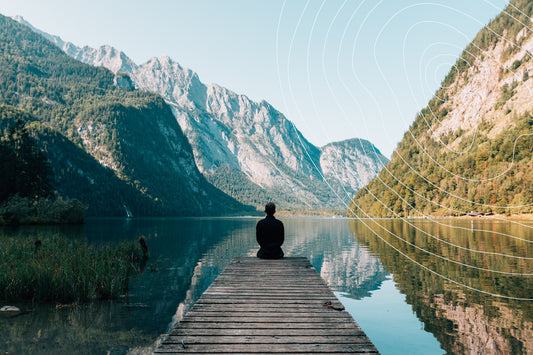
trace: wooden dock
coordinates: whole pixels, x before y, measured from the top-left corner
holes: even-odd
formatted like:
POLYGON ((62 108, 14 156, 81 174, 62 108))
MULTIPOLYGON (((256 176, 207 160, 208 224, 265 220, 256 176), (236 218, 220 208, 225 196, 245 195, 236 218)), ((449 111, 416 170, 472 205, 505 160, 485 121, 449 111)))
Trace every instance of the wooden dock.
POLYGON ((279 260, 263 260, 253 257, 240 257, 234 259, 217 278, 185 316, 183 320, 164 338, 154 353, 263 354, 319 353, 326 354, 353 353, 378 353, 377 349, 338 300, 306 258, 286 258, 279 260))

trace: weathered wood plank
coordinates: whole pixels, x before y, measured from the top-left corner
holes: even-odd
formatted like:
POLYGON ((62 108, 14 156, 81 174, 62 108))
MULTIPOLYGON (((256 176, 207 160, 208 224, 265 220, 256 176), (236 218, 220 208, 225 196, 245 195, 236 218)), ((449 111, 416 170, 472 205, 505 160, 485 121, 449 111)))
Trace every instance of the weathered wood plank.
POLYGON ((188 345, 197 344, 369 344, 368 338, 364 336, 338 335, 331 335, 327 336, 319 335, 304 336, 300 335, 293 336, 279 335, 236 335, 209 335, 195 336, 189 335, 181 336, 172 334, 164 340, 162 344, 184 344, 188 345))
POLYGON ((229 282, 220 282, 212 283, 213 287, 232 287, 247 288, 251 288, 255 286, 262 288, 276 287, 277 288, 287 288, 294 287, 297 289, 304 288, 308 287, 314 289, 320 289, 324 287, 323 285, 310 284, 309 281, 304 281, 299 279, 291 282, 290 280, 272 281, 265 281, 260 284, 262 285, 257 285, 257 281, 253 281, 239 280, 229 282))
POLYGON ((278 295, 269 296, 267 295, 238 295, 238 294, 230 296, 222 294, 206 294, 202 296, 202 300, 208 301, 219 300, 236 301, 240 301, 247 300, 260 302, 261 301, 267 302, 270 301, 281 301, 282 304, 284 300, 289 303, 291 302, 306 301, 313 301, 317 303, 323 303, 327 301, 332 301, 336 300, 332 297, 328 297, 328 295, 304 295, 300 296, 296 295, 286 295, 288 296, 278 295))
MULTIPOLYGON (((273 353, 271 352, 239 352, 238 355, 270 355, 273 353)), ((324 355, 337 355, 346 354, 346 352, 318 352, 319 354, 324 355)), ((186 353, 192 355, 196 354, 198 355, 207 354, 204 352, 199 352, 189 351, 186 353)), ((173 354, 178 353, 182 353, 180 352, 174 352, 170 351, 172 352, 166 352, 173 354)), ((227 354, 229 353, 224 353, 216 352, 219 354, 227 354)), ((368 352, 360 352, 363 353, 370 353, 368 352)), ((154 352, 157 353, 163 353, 161 352, 154 352)), ((267 351, 268 349, 264 350, 267 351)), ((234 352, 230 353, 233 354, 234 352)))
POLYGON ((315 275, 316 271, 307 269, 300 270, 295 270, 291 272, 291 270, 283 271, 279 271, 251 270, 244 272, 235 271, 226 273, 223 277, 227 279, 236 278, 250 278, 254 277, 275 278, 287 277, 289 278, 296 279, 301 277, 317 279, 318 275, 315 275))
POLYGON ((198 328, 213 329, 287 329, 355 329, 355 325, 349 322, 341 323, 310 323, 306 322, 296 323, 287 323, 243 322, 236 322, 232 323, 224 322, 191 322, 185 319, 179 323, 179 327, 190 329, 198 328))
POLYGON ((172 330, 169 334, 169 336, 219 336, 256 336, 260 335, 267 336, 360 336, 365 334, 359 327, 341 328, 335 328, 329 329, 325 328, 295 329, 277 329, 247 328, 243 329, 213 328, 181 328, 179 327, 172 330))
POLYGON ((214 287, 205 291, 204 294, 220 293, 223 294, 232 294, 239 293, 246 294, 250 293, 255 294, 300 294, 304 293, 313 294, 322 294, 331 295, 331 291, 322 289, 314 288, 307 289, 303 288, 298 288, 280 287, 270 289, 264 288, 254 289, 250 287, 242 288, 236 288, 234 289, 226 287, 214 287))
POLYGON ((260 305, 253 303, 232 304, 228 304, 222 309, 217 304, 205 303, 200 304, 196 304, 195 309, 223 311, 227 310, 230 311, 236 311, 240 310, 244 311, 248 310, 263 311, 271 311, 274 309, 284 312, 288 309, 294 312, 299 311, 315 311, 313 312, 322 311, 333 312, 332 308, 325 307, 324 305, 315 303, 299 304, 295 304, 279 303, 275 304, 269 303, 264 303, 260 305))
POLYGON ((214 296, 237 297, 249 297, 247 296, 256 297, 283 297, 287 298, 304 297, 302 298, 312 297, 316 298, 318 297, 322 298, 326 298, 330 297, 331 293, 323 292, 306 292, 302 291, 286 292, 274 291, 270 292, 250 291, 237 291, 233 292, 225 290, 223 291, 211 290, 204 293, 205 296, 214 296))
POLYGON ((226 317, 220 316, 187 316, 189 322, 208 322, 231 323, 275 323, 273 324, 282 323, 288 323, 292 324, 299 323, 350 323, 354 320, 350 317, 317 317, 282 317, 275 315, 271 316, 259 317, 234 317, 230 316, 226 317))
POLYGON ((348 353, 377 353, 376 348, 371 344, 192 344, 188 345, 176 344, 162 344, 155 351, 155 353, 188 353, 192 352, 213 354, 216 353, 232 353, 232 354, 244 352, 250 353, 257 352, 264 352, 285 354, 296 353, 302 353, 306 354, 313 353, 329 352, 348 353))
MULTIPOLYGON (((322 289, 327 286, 317 287, 309 286, 309 283, 305 284, 292 284, 288 282, 286 284, 276 283, 269 283, 265 282, 256 290, 262 291, 269 289, 273 291, 280 290, 287 290, 291 289, 295 291, 306 290, 316 290, 318 291, 322 289)), ((234 282, 230 283, 227 283, 223 285, 214 285, 213 288, 222 290, 234 287, 237 289, 246 290, 253 290, 254 286, 254 283, 247 284, 240 282, 234 282)))
MULTIPOLYGON (((249 300, 245 298, 241 299, 224 297, 218 297, 216 298, 200 298, 196 304, 254 304, 258 306, 263 305, 278 305, 282 306, 303 305, 313 305, 319 307, 323 307, 322 305, 324 304, 323 300, 309 299, 293 299, 289 300, 285 299, 267 299, 262 302, 249 300)), ((340 304, 340 302, 335 298, 332 297, 326 300, 334 301, 340 304)))
POLYGON ((194 308, 194 312, 198 312, 214 314, 220 313, 221 314, 230 314, 234 315, 238 313, 247 314, 270 313, 275 312, 279 314, 285 315, 286 313, 303 315, 301 314, 313 314, 318 313, 333 314, 332 317, 336 311, 327 308, 309 307, 302 308, 290 307, 286 307, 282 308, 278 307, 262 307, 254 305, 246 304, 250 307, 233 307, 233 305, 222 310, 218 307, 213 307, 199 306, 194 308))
POLYGON ((277 318, 283 317, 283 319, 304 319, 308 318, 321 319, 329 318, 338 319, 342 319, 346 318, 351 320, 351 316, 346 312, 335 313, 331 312, 254 312, 247 311, 243 312, 238 312, 224 311, 212 312, 200 311, 195 309, 188 312, 186 316, 191 317, 214 318, 252 318, 256 319, 277 318))
POLYGON ((312 287, 316 286, 325 287, 327 286, 325 285, 320 286, 315 280, 311 279, 301 279, 293 280, 289 279, 277 280, 271 280, 265 281, 258 285, 257 281, 247 280, 233 280, 218 284, 218 283, 214 285, 215 287, 220 285, 223 286, 236 286, 245 288, 248 287, 258 286, 266 288, 271 287, 277 287, 284 288, 288 287, 293 286, 300 288, 308 286, 312 287))
POLYGON ((342 307, 342 304, 335 298, 324 300, 305 299, 305 300, 300 299, 298 300, 294 299, 290 300, 284 299, 275 299, 251 300, 247 299, 213 298, 209 299, 205 298, 198 301, 196 305, 222 305, 234 305, 232 306, 241 305, 254 305, 258 307, 272 307, 279 306, 280 308, 285 307, 292 307, 300 305, 320 307, 323 307, 324 302, 329 301, 336 307, 342 307))
POLYGON ((306 354, 377 353, 377 349, 349 314, 341 309, 344 308, 306 258, 287 258, 280 260, 261 260, 256 258, 240 257, 233 260, 204 293, 179 324, 163 340, 155 353, 219 354, 289 354, 293 353, 306 354))

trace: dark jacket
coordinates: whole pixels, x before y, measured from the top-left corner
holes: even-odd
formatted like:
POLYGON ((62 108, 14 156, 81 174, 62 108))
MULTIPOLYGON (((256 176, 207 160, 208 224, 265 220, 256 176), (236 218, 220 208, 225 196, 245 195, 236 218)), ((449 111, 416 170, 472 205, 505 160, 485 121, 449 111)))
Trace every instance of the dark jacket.
POLYGON ((284 227, 282 222, 278 220, 273 216, 267 216, 256 224, 256 239, 260 246, 257 256, 260 258, 269 259, 275 259, 282 258, 284 254, 281 247, 284 241, 284 227))

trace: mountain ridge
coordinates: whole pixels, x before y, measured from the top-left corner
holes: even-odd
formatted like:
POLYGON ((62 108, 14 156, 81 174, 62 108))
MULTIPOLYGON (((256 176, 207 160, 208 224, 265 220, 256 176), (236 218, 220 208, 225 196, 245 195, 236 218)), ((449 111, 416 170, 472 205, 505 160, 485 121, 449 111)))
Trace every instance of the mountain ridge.
MULTIPOLYGON (((342 141, 354 143, 351 148, 342 143, 326 145, 329 155, 321 158, 322 150, 310 143, 288 119, 265 100, 254 102, 245 95, 238 94, 217 84, 203 84, 195 72, 182 66, 168 56, 153 57, 143 64, 137 65, 126 54, 106 44, 96 49, 88 47, 78 47, 55 36, 48 35, 49 39, 72 57, 94 66, 104 66, 116 74, 128 75, 136 88, 160 94, 171 107, 174 115, 193 148, 194 157, 199 170, 215 186, 242 202, 260 208, 264 203, 250 193, 278 201, 282 208, 343 209, 356 191, 376 175, 387 160, 374 146, 368 151, 372 153, 366 156, 354 140, 342 141), (331 152, 342 146, 346 158, 373 161, 372 163, 351 162, 349 170, 338 158, 336 166, 328 165, 326 175, 322 165, 332 157, 331 152)), ((30 24, 19 17, 19 21, 33 28, 30 24)))

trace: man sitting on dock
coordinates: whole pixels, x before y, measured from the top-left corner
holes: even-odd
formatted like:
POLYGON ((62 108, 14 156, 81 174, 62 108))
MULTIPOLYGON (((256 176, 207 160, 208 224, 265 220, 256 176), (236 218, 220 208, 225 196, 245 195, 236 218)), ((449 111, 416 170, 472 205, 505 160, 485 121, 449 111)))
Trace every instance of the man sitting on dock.
POLYGON ((284 241, 284 228, 283 223, 274 217, 275 209, 275 204, 272 202, 268 202, 265 207, 266 217, 258 222, 256 226, 256 239, 260 246, 259 250, 257 253, 257 257, 264 259, 278 259, 283 258, 284 254, 281 247, 284 241))

